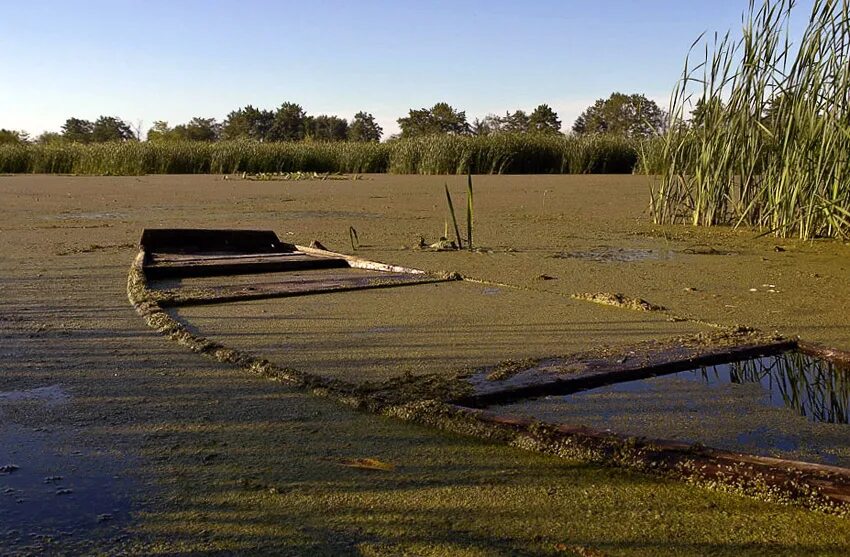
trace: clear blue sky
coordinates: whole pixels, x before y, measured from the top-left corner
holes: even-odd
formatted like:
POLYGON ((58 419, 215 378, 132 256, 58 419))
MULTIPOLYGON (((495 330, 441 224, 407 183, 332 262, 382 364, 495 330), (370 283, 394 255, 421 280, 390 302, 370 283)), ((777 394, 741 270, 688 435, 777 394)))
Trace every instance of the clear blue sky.
POLYGON ((58 129, 69 116, 93 119, 104 113, 149 128, 155 119, 177 124, 196 116, 224 118, 228 112, 246 104, 272 109, 285 101, 298 102, 311 114, 329 113, 349 118, 360 109, 373 113, 389 135, 399 130, 395 120, 411 109, 446 101, 473 117, 548 103, 559 113, 566 129, 586 106, 614 91, 643 93, 665 104, 689 46, 701 32, 737 28, 747 0, 598 0, 482 1, 354 0, 347 1, 173 0, 0 0, 0 128, 28 130, 32 134, 58 129))

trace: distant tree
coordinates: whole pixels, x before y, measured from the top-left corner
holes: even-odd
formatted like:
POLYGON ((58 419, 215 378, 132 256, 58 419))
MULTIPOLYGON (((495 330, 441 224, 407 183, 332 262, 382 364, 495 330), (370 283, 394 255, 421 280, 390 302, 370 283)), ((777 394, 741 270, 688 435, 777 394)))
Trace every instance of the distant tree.
POLYGON ((355 141, 368 141, 377 142, 381 139, 383 132, 382 126, 378 125, 372 114, 361 111, 356 113, 348 131, 348 139, 355 141))
POLYGON ((87 120, 75 118, 69 118, 62 126, 62 135, 67 141, 82 143, 87 143, 93 141, 93 123, 87 120))
POLYGON ((525 133, 529 130, 530 122, 528 114, 522 110, 517 110, 513 113, 507 112, 502 121, 501 131, 512 133, 525 133))
POLYGON ((269 131, 267 139, 274 141, 295 141, 304 139, 306 131, 306 114, 300 105, 293 103, 285 102, 276 111, 269 131))
POLYGON ((441 102, 436 104, 430 109, 423 108, 418 110, 410 109, 408 117, 398 118, 402 137, 411 137, 435 134, 449 134, 462 135, 471 133, 471 129, 467 121, 465 111, 457 111, 447 103, 441 102))
POLYGON ((25 144, 30 142, 30 137, 27 132, 23 131, 0 129, 0 144, 25 144))
POLYGON ((573 131, 578 134, 595 133, 607 133, 621 135, 629 137, 647 137, 664 129, 665 121, 664 113, 655 102, 639 94, 627 95, 620 93, 614 93, 607 99, 600 99, 582 113, 573 125, 573 131))
POLYGON ((337 141, 344 140, 348 137, 349 125, 347 120, 336 116, 320 115, 314 117, 310 116, 306 117, 305 121, 306 137, 313 140, 324 141, 337 141))
POLYGON ((169 126, 167 121, 154 121, 153 126, 148 130, 146 135, 147 141, 152 141, 152 142, 169 140, 173 139, 173 130, 169 126))
POLYGON ((137 119, 134 123, 130 123, 129 126, 134 138, 139 141, 141 141, 143 134, 144 123, 142 119, 137 119))
MULTIPOLYGON (((766 103, 762 117, 762 123, 771 129, 776 129, 777 125, 781 123, 781 112, 783 105, 790 106, 794 104, 794 91, 778 93, 771 96, 766 103)), ((716 98, 711 98, 714 104, 719 105, 720 101, 716 98)), ((844 122, 849 122, 846 118, 844 122)))
POLYGON ((560 133, 560 122, 557 114, 547 104, 541 104, 530 115, 522 110, 517 110, 512 113, 508 111, 504 116, 489 114, 480 120, 476 119, 471 126, 472 133, 476 135, 488 135, 501 132, 510 133, 527 133, 531 132, 544 133, 560 133))
POLYGON ((172 131, 176 138, 183 140, 213 142, 219 139, 221 132, 221 125, 213 118, 205 118, 195 117, 189 123, 176 126, 172 131))
POLYGON ((235 139, 246 138, 261 141, 268 139, 269 133, 273 125, 275 116, 273 112, 268 110, 261 110, 248 105, 243 108, 231 112, 227 117, 223 123, 221 133, 222 138, 230 140, 235 139))
POLYGON ((490 135, 495 132, 488 124, 485 117, 484 119, 475 118, 472 123, 470 128, 472 135, 479 136, 485 136, 490 135))
POLYGON ((706 102, 701 97, 696 103, 690 115, 690 125, 694 127, 701 127, 712 118, 716 118, 723 107, 719 98, 713 98, 706 102))
POLYGON ((44 145, 59 143, 65 140, 61 133, 45 131, 36 138, 36 143, 44 145))
POLYGON ((495 114, 490 113, 481 119, 476 118, 471 125, 471 133, 474 135, 489 135, 502 132, 505 125, 505 119, 495 114))
POLYGON ((533 110, 529 117, 529 131, 541 133, 560 133, 561 123, 556 112, 546 104, 541 104, 533 110))
POLYGON ((116 117, 101 116, 93 123, 91 134, 91 140, 95 142, 122 141, 137 139, 130 125, 116 117))

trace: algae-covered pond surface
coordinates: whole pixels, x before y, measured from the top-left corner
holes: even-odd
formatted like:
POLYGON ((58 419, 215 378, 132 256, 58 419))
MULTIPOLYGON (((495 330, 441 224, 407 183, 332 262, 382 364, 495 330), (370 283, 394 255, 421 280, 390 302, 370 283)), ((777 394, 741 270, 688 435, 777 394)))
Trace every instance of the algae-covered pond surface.
MULTIPOLYGON (((316 238, 332 250, 350 251, 349 226, 356 227, 362 244, 356 255, 436 271, 457 271, 473 277, 522 286, 521 290, 479 285, 478 295, 415 296, 409 305, 376 295, 361 313, 347 295, 294 303, 244 304, 238 312, 204 315, 210 336, 245 319, 245 342, 285 360, 284 344, 293 340, 295 361, 345 374, 344 346, 365 362, 415 348, 440 371, 516 352, 558 354, 603 343, 621 347, 645 337, 663 338, 705 326, 667 322, 663 316, 604 307, 568 299, 575 292, 622 292, 719 325, 745 324, 850 350, 848 247, 838 243, 779 241, 719 228, 652 227, 646 220, 647 182, 636 176, 476 176, 476 238, 494 252, 430 253, 408 249, 421 234, 434 241, 446 222, 444 182, 462 200, 466 177, 371 176, 359 182, 242 182, 215 176, 154 176, 124 177, 10 176, 0 182, 0 393, 19 393, 0 398, 0 439, 27 439, 1 462, 21 467, 7 477, 30 470, 36 479, 30 486, 46 503, 38 509, 50 513, 48 501, 71 502, 39 482, 52 475, 75 476, 51 471, 49 449, 60 446, 92 483, 78 483, 78 496, 98 489, 94 522, 52 542, 49 516, 18 513, 0 516, 1 553, 91 554, 480 555, 847 555, 850 541, 847 519, 708 490, 673 481, 536 454, 355 411, 201 357, 148 329, 126 300, 127 272, 143 227, 257 228, 275 230, 283 240, 305 244, 316 238), (550 257, 555 254, 592 251, 601 247, 675 254, 664 258, 629 261, 550 257), (362 457, 394 464, 394 471, 360 470, 342 464, 362 457), (449 334, 455 304, 472 300, 478 305, 449 334), (293 316, 310 313, 327 319, 309 321, 288 338, 293 316), (495 302, 520 298, 530 294, 514 316, 495 302), (431 317, 430 327, 415 328, 405 311, 431 317), (500 345, 468 329, 500 331, 500 345), (707 244, 726 255, 686 249, 707 244), (500 323, 524 323, 529 329, 503 327, 500 323), (113 513, 113 521, 96 522, 103 513, 113 513), (47 388, 59 384, 67 399, 47 388), (412 327, 411 335, 389 327, 412 327)), ((374 372, 356 364, 352 370, 382 377, 395 372, 387 363, 374 372)), ((415 372, 429 368, 411 361, 403 364, 415 372)))
POLYGON ((261 355, 275 362, 320 375, 356 382, 384 380, 407 375, 444 374, 493 365, 501 361, 565 354, 600 345, 628 344, 666 336, 674 336, 706 330, 704 326, 669 321, 666 316, 643 312, 631 312, 569 299, 556 293, 532 292, 512 288, 461 282, 453 282, 205 306, 191 306, 169 310, 175 317, 203 335, 229 346, 261 355))
POLYGON ((850 467, 850 426, 847 421, 850 404, 850 371, 800 353, 790 353, 701 368, 634 381, 622 382, 561 396, 538 399, 492 408, 499 412, 520 414, 551 422, 580 425, 632 435, 689 442, 735 451, 850 467))

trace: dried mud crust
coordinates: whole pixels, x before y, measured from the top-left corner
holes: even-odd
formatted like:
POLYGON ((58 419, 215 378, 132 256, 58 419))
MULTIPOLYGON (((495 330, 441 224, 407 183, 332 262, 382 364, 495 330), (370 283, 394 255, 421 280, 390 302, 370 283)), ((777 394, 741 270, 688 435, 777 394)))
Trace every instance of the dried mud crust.
POLYGON ((661 306, 653 304, 641 298, 632 298, 620 293, 612 293, 602 292, 600 293, 578 293, 571 296, 575 299, 582 300, 612 306, 640 311, 662 311, 666 309, 661 306))
MULTIPOLYGON (((144 252, 140 252, 130 267, 127 286, 128 299, 150 327, 197 353, 228 363, 275 381, 282 381, 320 396, 331 398, 348 406, 445 430, 500 442, 516 447, 567 458, 629 468, 645 473, 676 479, 722 491, 746 495, 768 501, 799 505, 813 510, 844 516, 850 515, 850 500, 832 497, 819 487, 831 483, 829 473, 806 473, 790 470, 778 476, 753 470, 751 466, 707 466, 697 447, 683 447, 670 459, 659 457, 657 447, 644 440, 615 435, 602 438, 579 431, 567 432, 563 428, 532 421, 525 423, 482 416, 480 411, 455 406, 444 401, 458 398, 470 392, 472 385, 458 378, 405 377, 380 384, 354 386, 338 380, 322 378, 293 369, 279 366, 241 351, 231 349, 193 333, 166 313, 151 296, 143 269, 144 252)), ((732 343, 743 335, 755 335, 750 329, 739 328, 713 335, 694 335, 692 342, 706 345, 712 341, 732 343)))

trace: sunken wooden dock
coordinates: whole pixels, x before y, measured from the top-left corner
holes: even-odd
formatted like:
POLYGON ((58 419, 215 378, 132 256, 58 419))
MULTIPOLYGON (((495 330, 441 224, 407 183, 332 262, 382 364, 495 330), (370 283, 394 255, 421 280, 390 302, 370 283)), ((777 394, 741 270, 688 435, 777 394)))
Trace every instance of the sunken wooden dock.
POLYGON ((222 303, 246 300, 298 296, 322 293, 403 286, 455 280, 419 270, 380 263, 329 251, 281 242, 274 232, 249 230, 173 229, 145 229, 139 246, 144 254, 143 269, 161 306, 175 306, 222 303))
MULTIPOLYGON (((351 386, 335 384, 336 394, 374 410, 462 433, 469 433, 564 457, 623 466, 644 472, 732 490, 839 514, 850 514, 850 469, 846 468, 728 451, 666 439, 650 439, 573 424, 544 422, 511 413, 499 405, 539 396, 571 393, 581 389, 679 371, 698 365, 712 365, 747 357, 767 355, 795 349, 837 362, 850 362, 850 354, 789 339, 763 338, 750 332, 728 343, 685 345, 680 338, 669 345, 637 346, 620 354, 578 355, 541 360, 499 374, 487 369, 458 379, 467 383, 466 396, 430 401, 433 413, 416 411, 415 400, 403 400, 404 406, 393 407, 378 391, 357 393, 351 386)), ((130 292, 131 300, 142 315, 158 314, 149 324, 177 338, 205 354, 220 354, 207 348, 218 345, 185 329, 161 310, 161 306, 208 304, 449 281, 457 279, 327 251, 281 242, 272 231, 180 229, 145 229, 134 267, 143 273, 145 298, 130 292)), ((262 368, 269 376, 282 377, 273 363, 229 348, 227 359, 253 372, 262 368)), ((317 376, 312 378, 326 395, 329 390, 317 376)), ((309 384, 304 373, 298 381, 309 384)))

